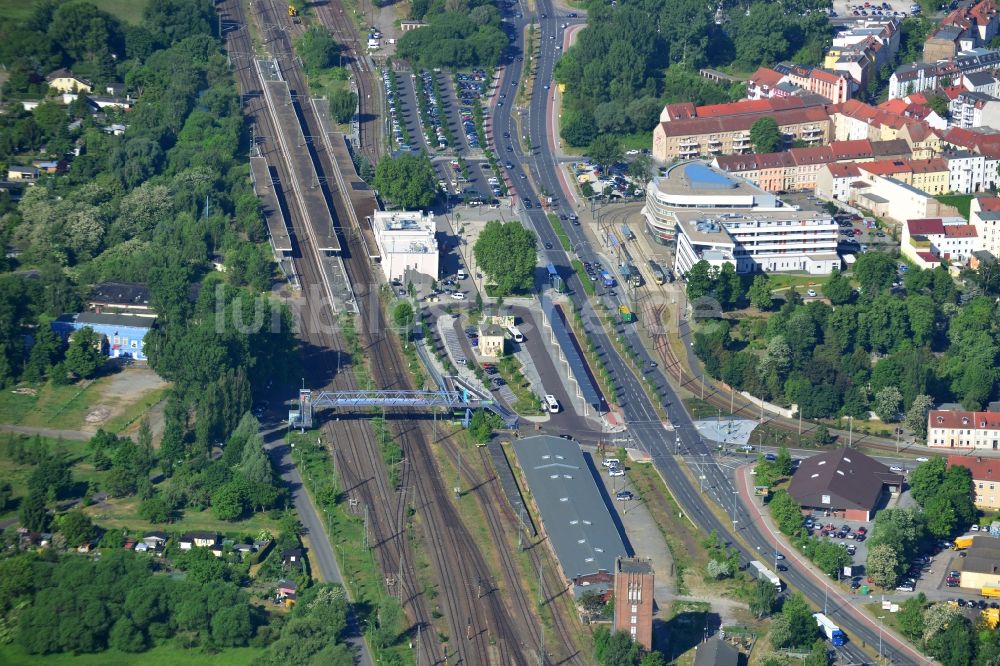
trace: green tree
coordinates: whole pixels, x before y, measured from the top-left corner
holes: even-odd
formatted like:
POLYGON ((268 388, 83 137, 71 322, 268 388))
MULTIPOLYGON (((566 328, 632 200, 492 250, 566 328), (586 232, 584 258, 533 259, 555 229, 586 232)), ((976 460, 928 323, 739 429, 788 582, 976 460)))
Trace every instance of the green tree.
POLYGON ((714 292, 722 307, 729 308, 735 306, 741 295, 742 287, 742 283, 741 279, 735 270, 735 266, 731 262, 726 262, 720 270, 714 286, 714 292))
POLYGON ((927 106, 944 119, 947 117, 949 112, 949 100, 942 95, 935 94, 928 97, 927 102, 927 106))
POLYGON ((834 269, 827 281, 823 289, 823 293, 830 301, 833 305, 841 305, 849 302, 852 297, 852 288, 849 281, 838 269, 834 269))
POLYGON ((239 474, 252 485, 270 485, 273 481, 273 471, 270 460, 264 449, 264 442, 260 433, 253 433, 248 439, 243 448, 242 457, 239 467, 239 474))
POLYGON ((922 591, 916 597, 912 597, 904 601, 900 606, 900 610, 896 617, 898 621, 900 630, 906 637, 912 641, 918 641, 922 640, 924 629, 924 608, 927 603, 927 599, 922 591))
POLYGON ((394 305, 392 312, 392 320, 394 325, 404 339, 408 339, 414 324, 415 316, 413 308, 409 301, 401 300, 394 305))
POLYGON ((399 156, 383 158, 377 165, 373 185, 378 192, 396 206, 406 210, 418 210, 430 208, 437 199, 439 192, 436 175, 429 158, 422 154, 404 154, 399 156))
POLYGON ((21 526, 32 532, 42 532, 46 530, 50 523, 51 519, 46 507, 46 497, 44 492, 37 489, 32 489, 19 507, 19 518, 21 526))
POLYGON ((874 411, 883 422, 889 423, 898 420, 899 413, 902 406, 902 396, 898 388, 894 386, 888 386, 883 388, 876 394, 874 404, 874 411))
POLYGON ((166 523, 170 521, 171 517, 171 508, 161 495, 154 495, 154 496, 140 503, 138 509, 138 514, 142 519, 152 523, 166 523))
POLYGON ((773 496, 768 505, 774 518, 777 523, 780 530, 787 535, 792 535, 800 531, 803 523, 802 520, 801 508, 789 494, 783 490, 778 490, 773 496))
POLYGON ((818 633, 818 629, 811 610, 803 597, 796 593, 789 596, 783 603, 781 615, 786 618, 789 628, 789 643, 792 647, 801 648, 812 644, 818 633))
POLYGON ((758 580, 751 588, 748 606, 751 613, 759 619, 769 616, 773 611, 775 607, 777 599, 776 589, 774 585, 767 581, 763 580, 758 580))
POLYGON ((933 398, 928 395, 922 394, 915 397, 906 415, 904 421, 905 426, 912 431, 917 438, 922 439, 926 438, 927 434, 927 419, 930 411, 934 404, 933 398))
POLYGON ((895 587, 899 578, 899 570, 902 563, 896 548, 886 543, 869 546, 866 561, 866 572, 876 585, 885 588, 890 589, 895 587))
POLYGON ((621 161, 623 157, 621 143, 617 137, 611 134, 600 134, 591 141, 587 153, 593 163, 607 168, 621 161))
POLYGON ((71 547, 76 547, 82 544, 91 542, 97 535, 97 530, 89 516, 79 509, 75 509, 61 516, 59 520, 59 530, 66 539, 67 545, 71 547))
POLYGON ((975 642, 975 633, 972 629, 970 621, 965 617, 958 615, 950 620, 944 628, 927 641, 928 652, 938 659, 943 666, 965 666, 974 662, 975 642))
POLYGON ((937 494, 943 486, 947 468, 946 459, 939 457, 935 457, 928 461, 920 464, 912 471, 908 480, 913 498, 919 505, 924 506, 930 498, 937 494))
POLYGON ((601 664, 605 666, 635 666, 639 663, 640 651, 640 645, 633 640, 629 634, 623 631, 617 631, 612 633, 598 658, 601 664))
POLYGON ((756 153, 768 153, 777 151, 783 144, 783 138, 777 123, 774 118, 768 117, 763 117, 753 123, 750 130, 750 140, 756 153))
POLYGON ((897 267, 894 259, 887 254, 879 252, 869 252, 859 255, 854 265, 853 274, 858 281, 861 291, 865 298, 872 298, 882 291, 890 288, 892 283, 895 279, 897 267))
POLYGON ((701 260, 694 264, 685 276, 687 283, 686 293, 689 301, 694 301, 710 294, 714 287, 714 278, 711 265, 706 260, 701 260))
POLYGON ((518 221, 502 222, 494 220, 487 223, 478 238, 473 248, 476 261, 491 283, 496 285, 498 295, 505 296, 515 292, 522 292, 530 290, 534 283, 534 270, 537 263, 537 240, 534 232, 525 228, 518 221))
POLYGON ((13 489, 11 484, 7 481, 0 480, 0 513, 5 512, 13 496, 13 489))
POLYGON ((810 654, 803 660, 803 666, 829 666, 830 662, 830 656, 825 642, 821 640, 817 639, 813 644, 810 654))
POLYGON ((655 650, 644 655, 639 663, 639 666, 667 666, 667 663, 666 659, 661 652, 655 650))
POLYGON ((247 501, 241 485, 237 483, 231 482, 222 486, 212 495, 211 502, 214 515, 220 520, 235 521, 241 518, 247 512, 247 501))
POLYGON ((83 327, 73 333, 70 344, 66 353, 66 365, 68 370, 78 377, 87 379, 93 377, 105 362, 105 357, 102 353, 100 336, 90 327, 83 327))
POLYGON ((322 25, 312 24, 295 43, 294 47, 296 52, 302 60, 303 65, 309 75, 314 76, 322 70, 333 66, 339 51, 339 47, 326 28, 322 25))
POLYGON ((336 122, 343 124, 350 123, 358 108, 358 95, 351 90, 343 89, 339 89, 331 92, 329 105, 331 114, 336 122))
POLYGON ((108 639, 109 646, 122 652, 129 653, 137 653, 145 651, 147 647, 147 642, 143 633, 130 617, 126 616, 121 616, 114 624, 108 639))
POLYGON ((764 274, 760 274, 755 276, 748 293, 748 297, 752 305, 762 312, 770 310, 773 306, 772 288, 771 281, 768 275, 764 274))

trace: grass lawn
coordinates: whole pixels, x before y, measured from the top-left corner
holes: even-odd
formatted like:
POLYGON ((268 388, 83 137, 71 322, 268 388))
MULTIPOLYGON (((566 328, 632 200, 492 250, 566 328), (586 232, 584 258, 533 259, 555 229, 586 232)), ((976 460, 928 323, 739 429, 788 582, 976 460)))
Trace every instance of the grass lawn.
POLYGON ((937 200, 946 205, 954 206, 963 217, 968 220, 970 216, 970 206, 973 195, 942 195, 936 197, 937 200))
POLYGON ((106 375, 85 383, 62 386, 49 384, 33 387, 35 394, 29 395, 8 391, 0 392, 0 423, 72 430, 85 429, 87 415, 98 406, 103 408, 106 420, 95 422, 92 427, 100 427, 112 432, 121 432, 136 421, 154 405, 164 398, 167 388, 150 370, 129 370, 122 373, 106 375))
POLYGON ((814 275, 779 274, 773 273, 769 275, 773 291, 785 290, 793 286, 801 292, 803 287, 810 287, 821 286, 825 280, 814 275))
POLYGON ((89 507, 84 509, 97 523, 106 528, 128 528, 132 530, 164 530, 172 532, 201 531, 216 531, 222 533, 255 533, 264 528, 277 536, 280 532, 278 521, 270 519, 266 513, 254 513, 244 520, 232 522, 217 519, 211 510, 199 511, 184 511, 181 520, 166 525, 149 523, 138 516, 137 509, 140 501, 136 496, 108 500, 111 508, 89 507))
POLYGON ((195 649, 186 649, 169 645, 163 645, 138 654, 128 654, 113 650, 92 654, 74 655, 70 653, 40 656, 27 654, 15 644, 0 644, 0 662, 9 666, 31 666, 41 663, 51 666, 127 666, 141 663, 145 666, 173 666, 181 662, 189 666, 244 666, 266 651, 261 648, 231 648, 212 654, 195 649))
POLYGON ((572 248, 572 245, 562 222, 556 214, 550 213, 547 216, 549 221, 559 240, 561 245, 566 252, 570 252, 572 248))
MULTIPOLYGON (((126 22, 134 25, 138 24, 141 20, 144 9, 149 4, 149 0, 89 0, 92 4, 126 22)), ((32 12, 34 8, 31 2, 23 0, 0 0, 0 18, 10 18, 19 20, 27 18, 32 12)))

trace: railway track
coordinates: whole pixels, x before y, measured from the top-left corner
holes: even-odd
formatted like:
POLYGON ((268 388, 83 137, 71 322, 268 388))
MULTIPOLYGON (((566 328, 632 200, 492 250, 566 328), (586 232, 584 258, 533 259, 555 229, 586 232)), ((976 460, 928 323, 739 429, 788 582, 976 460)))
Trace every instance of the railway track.
MULTIPOLYGON (((731 409, 733 415, 760 421, 784 432, 800 434, 799 425, 760 411, 760 406, 735 393, 725 391, 712 380, 686 370, 683 363, 678 361, 676 352, 669 343, 666 301, 649 298, 651 294, 668 295, 666 287, 659 287, 648 282, 640 290, 646 290, 646 296, 639 299, 642 304, 638 309, 641 314, 640 319, 652 340, 654 353, 659 357, 664 372, 675 386, 682 387, 695 396, 700 396, 704 393, 703 401, 726 412, 731 409)), ((907 444, 901 445, 857 432, 852 439, 852 446, 856 447, 862 444, 867 448, 883 451, 889 453, 906 452, 907 444)), ((628 244, 627 250, 637 267, 645 266, 649 258, 638 243, 628 244)), ((626 208, 608 213, 607 224, 616 231, 632 212, 626 208)), ((815 422, 802 421, 801 436, 806 436, 819 427, 815 422)), ((685 323, 684 328, 688 333, 679 335, 682 341, 690 335, 690 327, 685 323)), ((926 451, 918 448, 917 455, 926 455, 926 451)))
MULTIPOLYGON (((415 502, 424 519, 440 588, 445 592, 445 614, 455 643, 447 658, 470 664, 524 664, 529 663, 511 619, 497 593, 479 597, 467 581, 487 579, 490 572, 475 541, 461 523, 443 487, 427 445, 426 424, 409 425, 398 436, 407 458, 403 486, 413 485, 415 502)), ((357 420, 326 422, 324 429, 343 479, 344 490, 368 507, 369 542, 388 583, 394 573, 402 575, 393 583, 416 627, 429 630, 419 642, 422 663, 441 662, 439 645, 432 639, 425 598, 418 585, 406 539, 406 494, 389 489, 377 442, 367 423, 357 420)), ((329 372, 341 364, 330 350, 345 348, 343 336, 334 330, 329 310, 306 301, 302 314, 307 320, 327 325, 305 327, 309 349, 305 360, 315 387, 332 383, 332 388, 356 388, 352 372, 329 372)), ((385 388, 409 386, 401 351, 387 335, 381 309, 376 305, 359 320, 369 324, 359 332, 376 382, 385 388)), ((260 1, 253 7, 258 22, 275 51, 289 53, 291 45, 280 14, 270 2, 260 1)), ((364 253, 353 253, 345 243, 345 269, 361 304, 371 295, 362 292, 377 282, 364 253)), ((337 168, 315 143, 307 141, 324 192, 338 220, 347 219, 340 200, 330 197, 322 175, 324 168, 337 168)), ((248 111, 264 132, 264 154, 278 159, 267 139, 277 131, 259 100, 252 96, 256 106, 248 111)), ((309 242, 311 231, 307 220, 291 198, 287 201, 296 244, 309 242)), ((321 270, 315 257, 299 248, 296 259, 308 284, 317 282, 321 270)), ((294 98, 307 92, 293 62, 281 68, 294 98)), ((318 125, 305 104, 297 105, 305 136, 318 136, 318 125)), ((245 66, 239 75, 243 92, 259 90, 260 84, 253 69, 245 66)), ((289 170, 280 162, 275 166, 280 180, 289 184, 289 170)), ((241 9, 233 0, 227 10, 237 20, 243 19, 241 9)), ((248 35, 243 35, 244 41, 231 47, 251 51, 248 35)), ((345 230, 337 226, 340 237, 346 237, 345 230)))
POLYGON ((383 128, 384 118, 384 106, 379 74, 371 57, 362 51, 360 36, 351 18, 340 1, 336 0, 331 2, 318 4, 315 9, 319 20, 330 29, 334 38, 343 48, 342 55, 353 74, 353 79, 356 85, 359 99, 358 127, 360 149, 373 165, 386 153, 383 128))

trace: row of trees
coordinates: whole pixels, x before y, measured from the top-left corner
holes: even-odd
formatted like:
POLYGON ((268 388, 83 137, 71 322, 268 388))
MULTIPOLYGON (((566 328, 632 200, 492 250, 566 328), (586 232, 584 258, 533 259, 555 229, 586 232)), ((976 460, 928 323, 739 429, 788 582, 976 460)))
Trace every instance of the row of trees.
POLYGON ((1000 642, 996 631, 984 626, 976 626, 955 606, 946 602, 929 603, 925 595, 921 593, 901 603, 897 617, 901 633, 946 666, 984 666, 995 663, 1000 659, 1000 642))
MULTIPOLYGON (((970 409, 980 409, 997 395, 996 359, 1000 357, 1000 333, 992 323, 997 304, 982 296, 958 306, 953 282, 944 269, 908 271, 904 279, 905 296, 890 289, 897 273, 893 259, 877 252, 860 256, 853 274, 861 285, 856 293, 842 274, 832 274, 824 291, 834 305, 816 300, 806 303, 791 289, 778 311, 765 319, 748 316, 735 324, 726 318, 703 327, 695 334, 694 349, 710 375, 765 399, 784 404, 797 404, 804 417, 852 416, 865 419, 873 409, 885 421, 897 421, 905 414, 907 423, 922 433, 921 423, 931 403, 957 399, 970 409)), ((705 266, 694 266, 689 273, 689 296, 711 296, 717 311, 732 303, 735 284, 747 284, 705 266)), ((773 304, 768 277, 757 275, 747 291, 734 298, 740 304, 749 300, 763 312, 773 304)), ((710 308, 695 311, 702 316, 713 314, 710 308)))
POLYGON ((500 14, 496 7, 485 0, 473 0, 469 2, 437 2, 426 4, 415 2, 411 4, 411 17, 428 21, 428 26, 404 33, 397 43, 397 55, 422 69, 477 67, 489 68, 496 65, 509 41, 501 28, 500 14))
POLYGON ((730 100, 735 91, 694 81, 693 75, 700 67, 733 65, 739 71, 751 71, 758 66, 788 59, 807 64, 819 64, 829 40, 829 24, 825 14, 790 11, 786 3, 755 2, 747 6, 727 2, 726 20, 719 24, 714 21, 715 5, 694 0, 678 0, 667 3, 645 0, 612 6, 598 2, 588 3, 588 27, 557 64, 556 79, 568 85, 561 124, 561 136, 573 145, 586 146, 600 133, 610 131, 623 134, 653 130, 665 93, 670 101, 694 101, 710 103, 730 100), (687 97, 679 82, 692 81, 687 97))

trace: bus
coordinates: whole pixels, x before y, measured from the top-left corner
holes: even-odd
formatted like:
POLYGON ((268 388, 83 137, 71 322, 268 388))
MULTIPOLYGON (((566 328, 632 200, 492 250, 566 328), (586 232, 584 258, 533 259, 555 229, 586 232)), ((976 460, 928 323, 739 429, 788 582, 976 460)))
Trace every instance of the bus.
POLYGON ((613 287, 615 284, 614 278, 612 276, 608 271, 602 271, 600 275, 601 280, 604 287, 613 287))
POLYGON ((551 413, 557 413, 561 410, 559 403, 553 395, 544 395, 544 401, 546 409, 551 413))
POLYGON ((619 318, 622 323, 630 323, 635 321, 635 315, 630 309, 627 305, 623 304, 618 307, 619 318))
POLYGON ((524 342, 524 336, 516 326, 511 326, 506 329, 515 343, 520 343, 524 342))
POLYGON ((556 268, 553 263, 547 263, 547 274, 551 287, 560 292, 563 292, 562 284, 562 280, 556 268))
POLYGON ((648 260, 648 265, 654 281, 657 285, 663 285, 666 280, 665 274, 663 270, 653 259, 648 260))
POLYGON ((635 266, 631 263, 626 263, 623 267, 623 278, 625 277, 624 273, 625 273, 626 268, 629 276, 627 282, 633 287, 640 287, 643 283, 643 278, 635 266))
POLYGON ((621 228, 622 237, 627 241, 634 240, 635 236, 631 230, 627 225, 622 225, 621 228))

